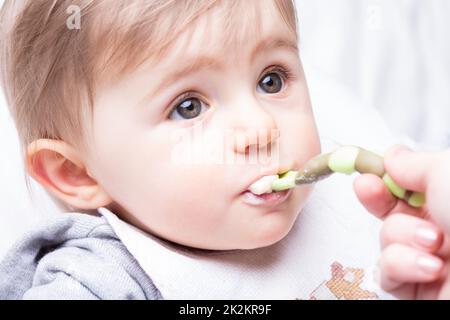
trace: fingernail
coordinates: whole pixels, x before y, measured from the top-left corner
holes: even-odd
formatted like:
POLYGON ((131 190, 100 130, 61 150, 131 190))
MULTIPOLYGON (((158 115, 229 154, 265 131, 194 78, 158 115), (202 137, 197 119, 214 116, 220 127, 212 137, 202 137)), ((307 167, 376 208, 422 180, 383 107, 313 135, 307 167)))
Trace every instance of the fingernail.
POLYGON ((416 261, 417 264, 422 271, 426 273, 434 273, 438 271, 441 267, 441 263, 440 259, 434 257, 428 256, 420 256, 416 261))
POLYGON ((431 247, 436 244, 437 241, 439 236, 437 232, 433 229, 426 227, 422 227, 418 229, 417 230, 415 234, 415 239, 418 244, 425 247, 431 247))

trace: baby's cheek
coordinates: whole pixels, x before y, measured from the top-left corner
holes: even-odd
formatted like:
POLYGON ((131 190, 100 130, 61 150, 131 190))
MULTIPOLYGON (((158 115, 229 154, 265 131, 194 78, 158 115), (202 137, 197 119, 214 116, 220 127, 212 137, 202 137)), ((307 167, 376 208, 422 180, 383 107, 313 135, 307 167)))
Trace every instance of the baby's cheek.
POLYGON ((155 204, 158 204, 159 210, 165 214, 169 223, 174 219, 168 216, 177 216, 178 221, 186 221, 185 227, 192 225, 200 227, 205 224, 210 225, 220 224, 220 216, 219 214, 222 209, 223 189, 222 191, 223 178, 220 170, 214 170, 214 168, 207 165, 182 164, 178 164, 168 161, 161 165, 160 169, 156 174, 148 178, 153 180, 155 184, 155 192, 152 196, 155 204))
POLYGON ((285 136, 281 143, 284 148, 285 153, 289 154, 297 160, 301 162, 300 165, 301 165, 316 155, 320 153, 320 143, 314 119, 313 117, 301 114, 288 123, 282 133, 285 136))

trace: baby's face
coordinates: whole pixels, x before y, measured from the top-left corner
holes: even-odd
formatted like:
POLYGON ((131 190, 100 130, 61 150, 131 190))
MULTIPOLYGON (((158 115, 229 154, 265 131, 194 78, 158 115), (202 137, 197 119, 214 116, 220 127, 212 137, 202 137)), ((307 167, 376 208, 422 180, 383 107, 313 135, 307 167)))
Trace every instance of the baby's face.
POLYGON ((92 147, 86 156, 89 172, 115 201, 110 205, 123 219, 146 231, 171 241, 193 247, 209 249, 247 249, 267 246, 283 238, 290 230, 310 191, 309 187, 296 188, 290 192, 261 197, 246 192, 250 185, 263 175, 277 174, 292 169, 298 169, 310 158, 320 152, 320 148, 304 75, 296 47, 296 40, 272 3, 268 2, 262 9, 262 33, 253 35, 242 47, 225 48, 217 40, 222 28, 220 19, 214 19, 212 11, 207 21, 203 18, 187 33, 181 35, 163 59, 145 64, 113 85, 101 88, 97 94, 94 111, 92 147), (204 30, 208 30, 209 37, 205 36, 204 30))

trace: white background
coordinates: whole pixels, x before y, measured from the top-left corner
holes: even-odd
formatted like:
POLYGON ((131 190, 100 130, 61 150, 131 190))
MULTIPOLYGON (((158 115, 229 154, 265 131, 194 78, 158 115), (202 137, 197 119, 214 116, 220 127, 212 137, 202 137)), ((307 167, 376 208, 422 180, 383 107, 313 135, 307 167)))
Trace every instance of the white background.
POLYGON ((391 127, 401 133, 405 133, 428 149, 450 146, 450 1, 446 0, 297 0, 300 28, 302 53, 305 64, 316 66, 350 89, 361 102, 361 107, 376 107, 386 119, 391 127))

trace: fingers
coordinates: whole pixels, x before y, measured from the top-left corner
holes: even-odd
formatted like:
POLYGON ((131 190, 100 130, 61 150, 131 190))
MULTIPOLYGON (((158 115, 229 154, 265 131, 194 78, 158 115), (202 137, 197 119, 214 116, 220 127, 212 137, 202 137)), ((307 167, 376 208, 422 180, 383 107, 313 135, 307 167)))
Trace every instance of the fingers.
POLYGON ((426 214, 422 209, 412 208, 402 201, 399 200, 393 196, 380 177, 370 174, 365 174, 357 177, 354 182, 354 190, 359 200, 370 213, 381 219, 386 218, 391 212, 402 212, 410 214, 414 216, 422 217, 426 214))
POLYGON ((412 283, 425 283, 435 281, 441 277, 444 267, 443 261, 438 257, 402 244, 391 244, 383 250, 379 263, 380 271, 380 283, 382 288, 387 291, 392 291, 405 284, 412 283))
POLYGON ((444 265, 443 258, 446 259, 450 256, 450 249, 448 239, 444 239, 444 235, 433 223, 405 214, 393 214, 387 218, 383 225, 381 233, 381 243, 383 250, 379 261, 380 273, 380 283, 383 289, 387 291, 394 292, 400 290, 407 285, 418 283, 426 283, 436 281, 442 276, 444 269, 444 265))
POLYGON ((392 244, 400 244, 409 246, 422 251, 442 256, 446 256, 450 254, 447 250, 449 249, 444 246, 444 234, 431 222, 404 214, 393 214, 386 219, 381 230, 381 246, 384 248, 392 244))
POLYGON ((450 196, 450 149, 442 152, 429 153, 419 152, 412 152, 405 147, 397 146, 390 149, 385 156, 385 167, 390 176, 402 187, 414 191, 426 192, 427 204, 428 212, 449 235, 450 233, 450 215, 448 207, 448 200, 450 196))
POLYGON ((427 182, 431 173, 439 161, 438 153, 413 152, 407 147, 398 145, 391 148, 387 151, 384 158, 385 164, 385 168, 394 181, 404 188, 413 191, 425 192, 427 188, 427 182))
POLYGON ((440 227, 450 235, 450 210, 449 206, 450 192, 450 157, 446 158, 446 163, 440 166, 435 166, 430 174, 429 183, 427 187, 427 205, 429 213, 433 220, 437 222, 440 227))
POLYGON ((354 181, 354 189, 357 196, 359 200, 365 207, 370 213, 374 214, 377 218, 382 218, 389 212, 394 208, 397 203, 396 199, 389 191, 380 178, 374 175, 370 174, 365 174, 357 177, 354 181))

